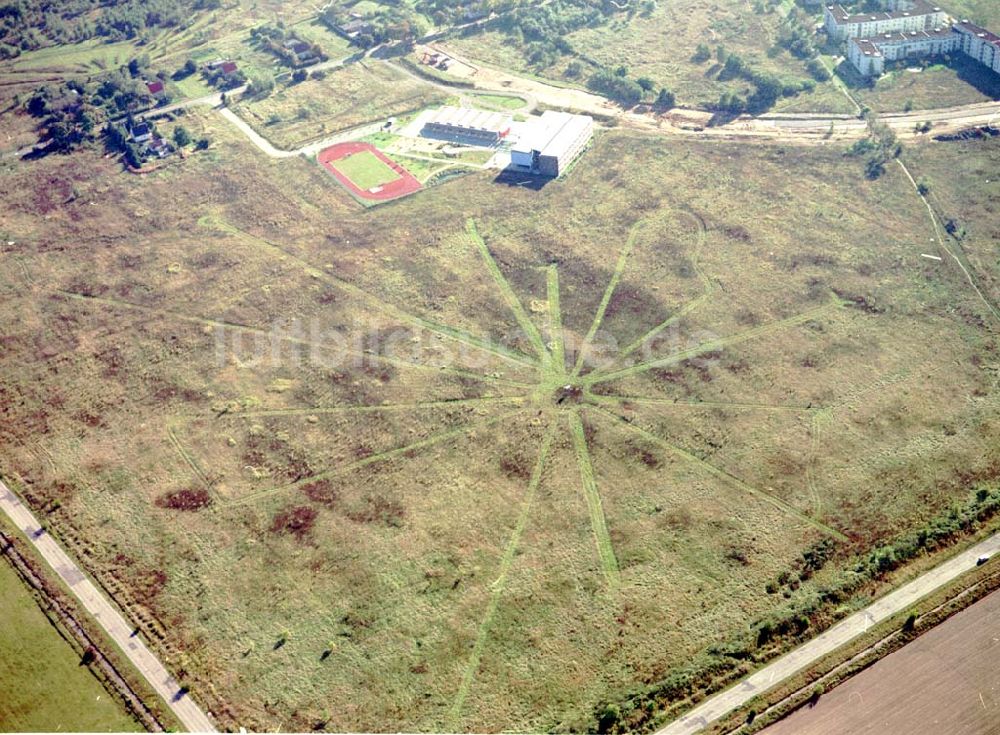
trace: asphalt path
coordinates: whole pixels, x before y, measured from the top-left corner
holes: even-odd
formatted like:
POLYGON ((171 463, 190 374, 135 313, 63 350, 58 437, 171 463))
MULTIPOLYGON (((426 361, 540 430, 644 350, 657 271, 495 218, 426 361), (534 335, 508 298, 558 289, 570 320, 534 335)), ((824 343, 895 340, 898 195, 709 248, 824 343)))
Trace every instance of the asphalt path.
POLYGON ((0 480, 0 508, 18 528, 84 607, 106 632, 172 711, 189 732, 217 732, 212 722, 137 635, 133 635, 135 630, 109 601, 85 575, 77 565, 45 530, 32 513, 4 483, 0 480))
POLYGON ((1000 532, 939 565, 830 628, 811 640, 756 672, 731 688, 711 697, 659 731, 656 735, 694 735, 752 699, 774 687, 863 634, 873 625, 910 608, 919 600, 951 582, 964 573, 976 567, 979 559, 1000 553, 1000 532))

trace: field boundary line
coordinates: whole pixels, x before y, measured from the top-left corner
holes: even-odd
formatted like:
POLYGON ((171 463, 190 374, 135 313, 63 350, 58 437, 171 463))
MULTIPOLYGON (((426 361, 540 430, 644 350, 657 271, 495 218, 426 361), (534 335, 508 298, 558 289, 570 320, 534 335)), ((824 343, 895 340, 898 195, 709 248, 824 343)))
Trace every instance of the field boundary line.
POLYGON ((604 512, 594 473, 581 416, 578 410, 575 409, 567 413, 570 430, 581 478, 583 492, 587 503, 588 513, 600 562, 611 592, 616 592, 621 586, 620 570, 610 537, 604 512))
POLYGON ((465 422, 457 426, 405 445, 396 447, 379 452, 339 467, 314 474, 287 484, 256 492, 222 503, 222 505, 231 506, 246 504, 268 497, 291 491, 308 484, 336 477, 378 462, 389 460, 401 455, 435 445, 466 434, 470 432, 510 418, 526 410, 522 408, 510 412, 470 422, 465 422))
POLYGON ((489 397, 419 402, 398 404, 355 405, 276 409, 266 409, 228 413, 227 416, 235 418, 252 418, 272 416, 291 416, 317 414, 353 413, 355 412, 364 413, 384 411, 415 410, 438 408, 463 407, 501 403, 515 403, 527 401, 526 396, 511 396, 509 397, 489 397))
POLYGON ((843 303, 839 298, 833 298, 827 303, 790 317, 756 327, 737 334, 708 341, 696 347, 688 349, 667 357, 641 363, 614 371, 589 375, 584 377, 584 382, 588 385, 615 380, 651 370, 676 364, 709 352, 715 351, 765 335, 786 327, 799 325, 812 320, 832 309, 842 307, 843 303))
POLYGON ((207 489, 211 489, 212 485, 209 481, 207 476, 197 463, 193 456, 186 451, 177 437, 173 427, 168 424, 167 428, 167 432, 170 442, 177 452, 189 467, 194 475, 202 484, 207 489))
MULTIPOLYGON (((271 337, 275 336, 269 331, 258 327, 195 316, 103 297, 91 296, 60 290, 54 292, 71 299, 134 310, 166 318, 176 319, 202 325, 225 329, 231 329, 271 337)), ((531 389, 534 385, 456 368, 412 362, 406 360, 344 347, 344 353, 364 359, 370 359, 396 366, 416 368, 440 373, 445 372, 461 377, 492 384, 503 384, 523 389, 531 389)), ((323 344, 307 339, 286 334, 280 337, 281 341, 307 346, 323 348, 323 344)))
POLYGON ((545 366, 551 361, 551 354, 545 346, 537 327, 531 320, 489 249, 484 239, 480 234, 473 218, 468 218, 466 222, 466 233, 478 250, 493 280, 496 284, 517 322, 537 352, 540 359, 545 366))
POLYGON ((598 411, 653 443, 677 457, 701 468, 706 472, 729 485, 768 503, 787 514, 810 526, 842 542, 850 540, 845 534, 800 511, 790 504, 766 491, 750 485, 734 475, 713 465, 690 452, 603 408, 594 406, 593 410, 598 411))
POLYGON ((401 321, 437 334, 473 348, 493 354, 505 360, 538 370, 539 364, 528 356, 518 351, 508 349, 459 329, 449 327, 410 313, 341 278, 328 273, 289 251, 271 242, 253 235, 229 223, 213 217, 202 218, 201 224, 214 226, 283 256, 302 267, 308 274, 368 303, 384 313, 401 321))
POLYGON ((211 721, 139 637, 131 635, 135 629, 90 580, 51 535, 47 533, 29 508, 0 480, 0 508, 29 540, 32 545, 108 635, 178 718, 182 724, 192 732, 216 732, 211 721))
MULTIPOLYGON (((705 275, 700 266, 700 257, 702 249, 707 240, 707 226, 702 216, 692 211, 684 210, 695 220, 697 232, 697 238, 692 254, 691 261, 697 277, 702 285, 702 293, 684 305, 668 318, 654 327, 624 348, 618 355, 612 358, 611 365, 631 354, 649 340, 654 338, 663 331, 677 322, 710 298, 714 290, 711 280, 705 275)), ((603 368, 595 372, 607 369, 603 368)))
POLYGON ((565 337, 563 329, 561 310, 561 299, 558 267, 554 264, 550 264, 546 270, 546 284, 548 307, 548 321, 550 337, 550 349, 552 354, 553 368, 560 375, 564 375, 566 371, 565 358, 565 337))
POLYGON ((980 558, 993 556, 1000 552, 1000 533, 995 533, 982 541, 962 551, 910 581, 882 596, 870 604, 830 627, 812 639, 798 646, 726 689, 708 698, 658 731, 655 735, 695 735, 740 707, 864 634, 870 628, 913 606, 917 602, 945 586, 966 572, 976 568, 980 558))
POLYGON ((822 409, 818 407, 782 405, 773 405, 767 404, 713 401, 683 400, 677 400, 666 398, 651 398, 613 394, 596 394, 588 393, 586 399, 602 403, 630 403, 642 405, 658 405, 688 409, 707 408, 730 408, 736 410, 757 410, 779 412, 806 412, 813 413, 822 409))
POLYGON ((557 421, 553 420, 544 436, 536 462, 532 472, 518 518, 502 557, 497 578, 489 587, 492 591, 486 611, 478 629, 477 636, 449 715, 448 729, 457 732, 461 721, 461 712, 478 670, 482 654, 492 621, 498 607, 500 599, 506 588, 506 581, 513 563, 514 557, 529 519, 530 513, 542 476, 545 463, 555 436, 558 425, 557 421))
POLYGON ((608 284, 603 294, 590 327, 579 348, 578 354, 571 375, 574 379, 578 376, 583 367, 587 352, 593 339, 603 322, 607 308, 627 266, 629 256, 633 250, 641 228, 646 223, 648 218, 644 218, 633 224, 627 236, 625 244, 620 253, 608 284))
POLYGON ((922 194, 918 185, 905 163, 897 157, 896 161, 903 171, 927 210, 930 217, 935 235, 935 239, 939 245, 956 263, 979 298, 995 318, 1000 322, 1000 312, 981 290, 975 281, 974 277, 961 260, 946 243, 946 239, 942 236, 938 218, 926 196, 922 194))
POLYGON ((78 655, 81 649, 92 651, 95 657, 94 662, 104 675, 98 679, 106 690, 111 689, 122 699, 126 709, 139 720, 149 732, 165 732, 165 727, 104 652, 102 648, 80 622, 77 615, 61 600, 62 591, 54 589, 33 561, 28 559, 17 547, 14 538, 0 529, 0 556, 5 556, 21 584, 38 594, 39 600, 32 596, 32 601, 56 629, 59 635, 65 639, 72 638, 76 645, 70 644, 78 655))

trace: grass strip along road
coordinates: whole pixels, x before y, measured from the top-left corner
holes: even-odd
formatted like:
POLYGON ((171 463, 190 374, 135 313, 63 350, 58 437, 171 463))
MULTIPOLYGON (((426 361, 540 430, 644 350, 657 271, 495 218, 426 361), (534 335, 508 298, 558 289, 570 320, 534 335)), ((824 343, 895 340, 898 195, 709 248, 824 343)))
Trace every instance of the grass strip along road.
POLYGON ((0 508, 26 537, 84 607, 102 627, 150 685, 163 699, 185 728, 192 732, 216 732, 212 722, 142 641, 139 637, 133 635, 135 627, 127 623, 123 617, 45 530, 30 511, 6 485, 0 482, 0 508))

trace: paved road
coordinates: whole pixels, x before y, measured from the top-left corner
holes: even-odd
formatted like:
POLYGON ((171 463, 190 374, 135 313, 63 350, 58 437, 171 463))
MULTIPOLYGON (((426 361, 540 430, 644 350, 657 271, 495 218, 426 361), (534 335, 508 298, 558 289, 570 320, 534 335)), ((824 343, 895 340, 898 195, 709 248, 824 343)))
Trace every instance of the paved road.
POLYGON ((659 731, 656 735, 692 735, 790 677, 864 633, 873 625, 893 615, 911 608, 917 601, 952 581, 977 565, 977 560, 1000 552, 1000 532, 938 566, 837 624, 810 641, 755 673, 731 688, 707 700, 659 731))
POLYGON ((170 708, 186 729, 192 732, 216 732, 215 727, 206 715, 191 698, 184 693, 177 682, 138 636, 132 637, 134 627, 129 624, 62 549, 51 536, 44 532, 36 518, 8 487, 0 480, 0 508, 24 534, 45 560, 69 588, 84 607, 97 621, 170 708))

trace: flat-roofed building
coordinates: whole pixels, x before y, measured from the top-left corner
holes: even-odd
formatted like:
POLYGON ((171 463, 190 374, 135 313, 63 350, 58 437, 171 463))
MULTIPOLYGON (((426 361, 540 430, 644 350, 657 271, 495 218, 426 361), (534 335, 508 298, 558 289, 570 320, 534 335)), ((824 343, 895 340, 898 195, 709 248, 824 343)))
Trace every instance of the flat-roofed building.
POLYGON ((446 107, 437 110, 427 118, 421 131, 421 135, 481 146, 494 146, 509 134, 512 118, 509 114, 479 110, 471 108, 446 107))
POLYGON ((848 57, 856 69, 864 76, 878 76, 884 73, 885 62, 949 54, 960 49, 960 38, 950 27, 928 31, 913 31, 906 33, 886 33, 876 37, 863 39, 853 38, 848 41, 848 57))
POLYGON ((961 50, 966 54, 996 72, 1000 74, 1000 36, 965 20, 954 25, 954 31, 959 40, 961 50))
POLYGON ((824 14, 824 23, 828 36, 835 41, 842 41, 852 38, 871 38, 883 33, 897 33, 917 31, 928 31, 946 26, 948 14, 940 7, 935 5, 928 0, 893 0, 888 11, 852 14, 840 4, 827 5, 824 14))
POLYGON ((551 177, 559 177, 579 155, 589 143, 593 135, 593 117, 554 111, 547 111, 530 124, 511 149, 511 164, 516 168, 551 177))

